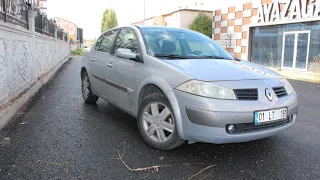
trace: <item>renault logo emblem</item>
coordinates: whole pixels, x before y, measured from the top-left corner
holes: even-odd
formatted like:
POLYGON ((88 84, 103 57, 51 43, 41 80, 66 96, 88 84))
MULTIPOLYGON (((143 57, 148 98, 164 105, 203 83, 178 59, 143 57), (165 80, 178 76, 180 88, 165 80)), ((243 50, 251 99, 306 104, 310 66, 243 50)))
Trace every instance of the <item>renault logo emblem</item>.
POLYGON ((269 89, 267 89, 269 88, 265 89, 265 94, 269 101, 272 101, 273 99, 273 95, 269 89))

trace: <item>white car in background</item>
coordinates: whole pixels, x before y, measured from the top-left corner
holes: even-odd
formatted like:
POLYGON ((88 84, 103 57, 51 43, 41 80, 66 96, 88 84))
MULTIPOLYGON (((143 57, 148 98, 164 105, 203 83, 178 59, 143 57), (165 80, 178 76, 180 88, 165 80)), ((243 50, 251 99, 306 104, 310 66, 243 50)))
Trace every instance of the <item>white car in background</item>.
POLYGON ((87 46, 84 46, 83 50, 87 52, 91 50, 91 48, 87 46))

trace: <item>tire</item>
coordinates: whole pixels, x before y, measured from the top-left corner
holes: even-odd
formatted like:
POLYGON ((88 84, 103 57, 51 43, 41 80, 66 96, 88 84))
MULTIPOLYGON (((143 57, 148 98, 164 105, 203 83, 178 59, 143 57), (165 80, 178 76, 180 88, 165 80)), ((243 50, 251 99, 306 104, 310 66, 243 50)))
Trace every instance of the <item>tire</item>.
POLYGON ((175 148, 186 142, 180 138, 177 131, 177 127, 174 114, 171 106, 165 95, 157 93, 154 93, 147 96, 142 102, 139 109, 138 116, 138 122, 137 120, 139 130, 141 135, 146 142, 151 146, 158 149, 165 150, 170 150, 175 148))
POLYGON ((82 75, 82 94, 84 101, 88 104, 96 104, 96 103, 99 98, 98 96, 94 95, 91 89, 91 86, 87 72, 85 71, 82 75))

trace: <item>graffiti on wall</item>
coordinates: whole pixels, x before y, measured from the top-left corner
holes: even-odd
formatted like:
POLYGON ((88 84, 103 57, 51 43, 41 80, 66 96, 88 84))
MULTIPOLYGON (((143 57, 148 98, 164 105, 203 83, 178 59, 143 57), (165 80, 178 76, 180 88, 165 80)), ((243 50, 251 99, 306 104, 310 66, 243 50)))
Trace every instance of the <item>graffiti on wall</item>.
POLYGON ((225 48, 235 48, 236 46, 236 34, 234 33, 221 33, 220 36, 220 45, 225 48))

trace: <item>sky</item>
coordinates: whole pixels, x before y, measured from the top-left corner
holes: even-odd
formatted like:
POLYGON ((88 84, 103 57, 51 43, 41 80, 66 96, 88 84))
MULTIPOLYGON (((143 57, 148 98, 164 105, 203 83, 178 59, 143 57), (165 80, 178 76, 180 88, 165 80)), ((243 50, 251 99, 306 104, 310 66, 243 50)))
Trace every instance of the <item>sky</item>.
MULTIPOLYGON (((47 13, 49 18, 60 17, 68 20, 75 23, 78 27, 83 28, 84 32, 84 39, 93 39, 98 38, 101 33, 100 32, 101 21, 104 10, 108 8, 112 8, 115 9, 118 21, 118 25, 121 26, 129 25, 135 22, 143 20, 144 16, 144 0, 76 0, 47 0, 47 13)), ((197 6, 202 9, 211 10, 216 9, 218 0, 145 0, 146 4, 146 18, 171 12, 176 10, 180 7, 191 6, 195 7, 195 2, 203 3, 202 7, 197 6)), ((232 4, 240 0, 224 0, 223 5, 232 4)))

